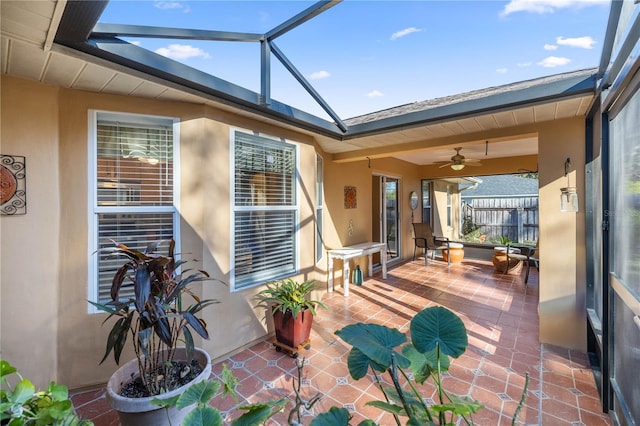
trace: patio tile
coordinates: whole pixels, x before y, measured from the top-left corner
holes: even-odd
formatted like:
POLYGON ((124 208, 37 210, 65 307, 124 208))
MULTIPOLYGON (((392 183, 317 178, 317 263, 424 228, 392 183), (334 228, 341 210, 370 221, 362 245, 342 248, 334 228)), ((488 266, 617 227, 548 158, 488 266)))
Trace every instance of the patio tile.
MULTIPOLYGON (((532 268, 528 286, 524 286, 523 276, 496 274, 492 263, 468 259, 449 267, 437 258, 425 268, 422 258, 389 268, 387 280, 382 280, 379 272, 366 279, 362 286, 352 286, 349 297, 344 298, 341 288, 323 298, 329 309, 320 311, 313 326, 310 349, 301 351, 298 361, 276 350, 270 342, 260 342, 213 365, 214 376, 220 373, 224 362, 241 381, 238 389, 240 401, 219 396, 211 403, 222 411, 227 423, 240 415, 236 407, 249 402, 286 397, 290 400, 284 413, 278 413, 267 425, 286 425, 288 413, 293 407, 293 384, 297 377, 296 363, 305 359, 301 395, 308 399, 319 392, 323 399, 302 416, 303 423, 308 425, 315 416, 335 406, 347 408, 353 417, 352 425, 370 417, 381 425, 396 424, 392 417, 378 409, 366 405, 367 401, 384 399, 371 374, 356 382, 349 376, 346 360, 351 348, 334 334, 335 330, 358 321, 382 324, 408 334, 410 319, 427 306, 444 306, 459 314, 468 330, 470 346, 463 355, 453 360, 449 372, 442 377, 446 390, 461 395, 469 395, 486 406, 472 417, 476 425, 510 425, 522 393, 526 372, 530 377, 526 401, 517 420, 519 425, 611 425, 607 415, 603 413, 586 353, 538 343, 538 273, 532 268)), ((116 414, 107 407, 102 390, 73 393, 72 399, 79 414, 94 421, 96 426, 117 425, 116 414)), ((437 398, 434 385, 429 381, 417 386, 426 402, 437 398)), ((389 380, 386 374, 379 377, 388 385, 389 380)))

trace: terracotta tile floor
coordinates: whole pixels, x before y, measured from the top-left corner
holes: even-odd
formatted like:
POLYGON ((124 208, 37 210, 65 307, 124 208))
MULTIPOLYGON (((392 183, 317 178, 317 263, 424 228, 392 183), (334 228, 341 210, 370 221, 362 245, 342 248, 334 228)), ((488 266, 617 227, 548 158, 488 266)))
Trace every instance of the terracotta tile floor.
MULTIPOLYGON (((323 299, 331 309, 321 312, 314 322, 310 349, 301 351, 300 357, 305 359, 302 392, 308 397, 320 392, 325 396, 302 419, 307 425, 317 413, 326 411, 332 406, 346 407, 353 415, 352 425, 367 417, 383 425, 394 425, 393 419, 376 409, 365 406, 366 401, 378 399, 382 396, 369 377, 356 382, 350 377, 345 363, 350 348, 334 335, 334 331, 353 322, 369 322, 383 324, 407 332, 410 320, 417 312, 428 306, 441 305, 453 310, 463 319, 469 333, 469 346, 464 355, 453 361, 449 372, 444 379, 445 389, 478 399, 486 408, 472 416, 477 425, 509 425, 521 394, 526 371, 531 377, 525 406, 520 413, 519 425, 552 425, 591 426, 611 424, 606 414, 602 413, 594 380, 585 354, 540 344, 538 340, 538 273, 532 268, 528 286, 523 285, 523 276, 497 274, 490 262, 467 259, 449 267, 437 258, 425 269, 423 258, 390 268, 387 280, 382 280, 379 272, 368 278, 361 287, 351 286, 350 297, 344 298, 341 287, 323 299)), ((293 396, 292 379, 296 377, 296 360, 275 350, 269 342, 262 342, 214 365, 214 374, 221 372, 221 363, 226 363, 241 381, 238 391, 242 398, 237 402, 228 397, 213 401, 229 421, 240 414, 235 408, 246 403, 293 396)), ((96 426, 118 425, 117 417, 106 405, 103 389, 74 395, 73 400, 80 416, 94 420, 96 426)), ((286 425, 286 411, 273 418, 268 425, 286 425)), ((425 386, 423 397, 433 398, 433 387, 425 386)))

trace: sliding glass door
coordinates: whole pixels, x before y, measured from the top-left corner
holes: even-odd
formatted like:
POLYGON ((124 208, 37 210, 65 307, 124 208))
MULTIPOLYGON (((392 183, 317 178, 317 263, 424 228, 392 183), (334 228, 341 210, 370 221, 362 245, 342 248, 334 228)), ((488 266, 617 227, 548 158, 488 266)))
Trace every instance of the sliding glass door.
POLYGON ((372 232, 373 240, 386 243, 387 247, 387 256, 388 262, 400 256, 399 225, 399 206, 398 202, 399 186, 400 182, 398 178, 379 175, 374 175, 372 178, 372 210, 373 214, 372 219, 372 232))

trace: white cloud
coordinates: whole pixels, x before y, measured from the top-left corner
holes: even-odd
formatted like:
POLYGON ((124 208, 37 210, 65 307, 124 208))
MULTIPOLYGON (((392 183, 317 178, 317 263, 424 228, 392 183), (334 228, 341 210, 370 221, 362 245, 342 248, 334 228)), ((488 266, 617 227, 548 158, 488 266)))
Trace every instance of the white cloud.
POLYGON ((142 42, 140 41, 131 41, 131 44, 138 46, 141 46, 142 44, 142 42))
POLYGON ((539 14, 554 13, 557 9, 574 7, 575 8, 585 7, 595 5, 600 5, 609 4, 610 0, 511 0, 504 8, 500 14, 502 16, 506 16, 512 13, 522 12, 537 13, 539 14))
POLYGON ((370 92, 365 95, 370 98, 373 98, 385 96, 381 92, 377 90, 374 90, 370 92))
POLYGON ((498 74, 506 74, 508 72, 508 68, 504 67, 500 67, 502 68, 497 68, 496 71, 498 74))
POLYGON ((175 9, 179 9, 183 7, 183 6, 180 2, 162 1, 157 1, 154 3, 154 7, 155 7, 162 10, 175 9))
POLYGON ((315 80, 324 79, 330 77, 330 73, 329 72, 325 70, 320 70, 322 71, 317 71, 312 73, 309 77, 310 79, 315 80))
POLYGON ((592 49, 596 42, 592 37, 588 36, 571 38, 557 37, 555 42, 559 45, 588 49, 592 49))
POLYGON ((526 62, 522 63, 518 63, 517 66, 522 68, 526 67, 530 67, 532 64, 532 62, 526 62))
POLYGON ((545 44, 544 46, 544 50, 553 51, 554 51, 558 49, 558 46, 557 45, 549 44, 545 44))
POLYGON ((163 56, 173 59, 181 60, 196 57, 208 58, 211 56, 203 50, 199 48, 194 47, 190 45, 172 44, 167 47, 157 48, 155 52, 163 56))
POLYGON ((421 32, 423 30, 414 27, 410 27, 403 30, 396 32, 392 34, 390 39, 392 40, 396 40, 409 34, 417 32, 421 32))
POLYGON ((154 3, 154 7, 155 7, 162 10, 183 9, 184 14, 185 13, 189 13, 190 12, 190 8, 186 5, 180 2, 174 1, 155 1, 154 3))
POLYGON ((571 62, 571 60, 567 58, 561 57, 550 56, 537 63, 540 66, 547 68, 552 68, 566 65, 571 62))

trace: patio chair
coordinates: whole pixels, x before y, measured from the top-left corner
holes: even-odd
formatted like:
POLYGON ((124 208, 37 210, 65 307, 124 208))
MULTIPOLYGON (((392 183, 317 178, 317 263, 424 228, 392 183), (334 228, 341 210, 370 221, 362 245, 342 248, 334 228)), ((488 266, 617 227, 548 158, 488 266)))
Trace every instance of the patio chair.
MULTIPOLYGON (((428 260, 428 250, 432 250, 432 259, 435 259, 435 250, 448 250, 450 241, 448 237, 434 236, 431 226, 426 223, 413 223, 414 233, 414 253, 413 260, 415 260, 416 254, 416 249, 421 248, 424 250, 425 266, 427 266, 428 260)), ((448 256, 448 264, 450 264, 450 256, 448 256)))
MULTIPOLYGON (((510 265, 512 260, 522 261, 524 263, 525 273, 525 278, 524 282, 526 286, 527 284, 531 265, 534 264, 537 270, 539 270, 539 259, 537 256, 538 246, 537 242, 535 247, 526 245, 521 245, 508 243, 506 252, 507 265, 510 265), (520 253, 511 253, 510 248, 515 248, 519 249, 520 253)), ((507 272, 508 268, 505 268, 504 274, 507 272)))

